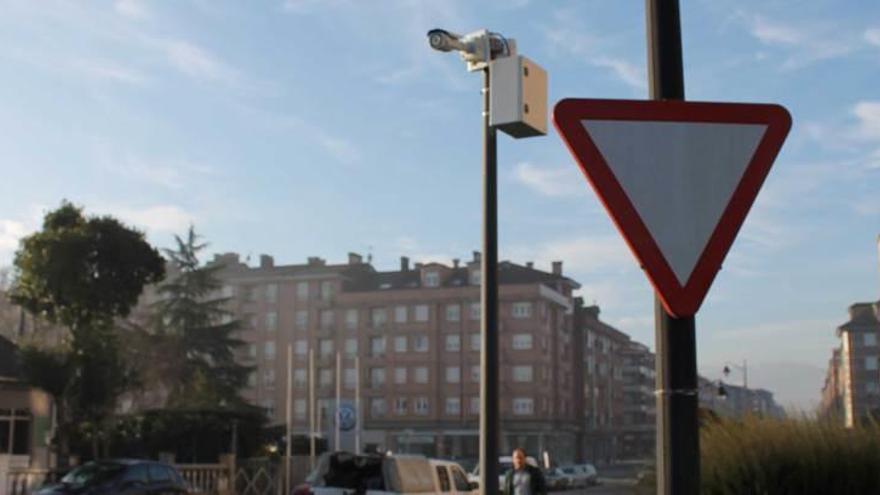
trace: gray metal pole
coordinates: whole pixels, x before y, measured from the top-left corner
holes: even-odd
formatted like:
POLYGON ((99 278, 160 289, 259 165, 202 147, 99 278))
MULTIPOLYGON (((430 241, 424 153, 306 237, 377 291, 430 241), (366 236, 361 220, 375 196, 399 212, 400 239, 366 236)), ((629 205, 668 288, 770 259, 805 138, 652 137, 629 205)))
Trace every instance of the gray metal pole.
POLYGON ((292 390, 293 386, 292 379, 292 345, 288 343, 287 350, 287 378, 285 383, 286 393, 286 429, 285 436, 286 440, 285 445, 285 476, 284 480, 285 494, 290 493, 291 463, 291 457, 292 439, 291 435, 292 411, 292 390))
POLYGON ((334 442, 335 451, 341 451, 341 439, 340 410, 341 401, 342 379, 342 366, 341 353, 337 350, 336 357, 336 396, 334 442))
POLYGON ((315 466, 316 446, 315 431, 315 417, 316 412, 315 397, 315 378, 314 355, 314 349, 310 348, 309 353, 309 413, 310 415, 309 420, 310 454, 310 470, 313 470, 315 466))
POLYGON ((499 405, 498 380, 499 376, 498 347, 498 281, 497 258, 497 175, 496 130, 490 124, 489 115, 490 89, 490 71, 488 67, 483 70, 483 121, 484 143, 483 204, 483 242, 481 270, 481 369, 480 398, 481 402, 479 459, 480 469, 480 489, 482 495, 495 495, 499 492, 498 471, 499 405))
MULTIPOLYGON (((697 373, 695 323, 694 317, 677 318, 667 313, 659 300, 655 296, 657 419, 657 494, 662 495, 695 495, 699 493, 700 479, 697 373)), ((684 100, 684 80, 678 0, 646 0, 649 78, 650 96, 656 100, 684 100)))
POLYGON ((356 429, 355 440, 355 454, 361 454, 361 420, 366 416, 361 414, 361 395, 360 384, 361 374, 359 356, 355 355, 355 371, 356 375, 355 390, 356 429))

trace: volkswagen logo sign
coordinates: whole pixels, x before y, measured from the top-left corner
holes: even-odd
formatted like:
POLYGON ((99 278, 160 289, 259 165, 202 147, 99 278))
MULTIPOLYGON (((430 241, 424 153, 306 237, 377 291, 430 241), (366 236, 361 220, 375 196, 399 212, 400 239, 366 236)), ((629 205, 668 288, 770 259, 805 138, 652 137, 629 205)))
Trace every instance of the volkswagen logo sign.
POLYGON ((339 423, 340 430, 345 431, 350 431, 356 426, 356 413, 353 407, 348 405, 341 405, 337 411, 337 419, 339 423))

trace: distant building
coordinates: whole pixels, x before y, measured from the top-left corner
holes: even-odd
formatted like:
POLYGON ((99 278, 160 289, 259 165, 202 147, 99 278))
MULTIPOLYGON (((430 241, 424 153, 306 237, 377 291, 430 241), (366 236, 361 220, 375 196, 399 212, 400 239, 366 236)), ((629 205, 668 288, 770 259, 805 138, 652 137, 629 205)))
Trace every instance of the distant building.
POLYGON ((878 358, 878 334, 880 334, 880 321, 878 317, 880 303, 856 303, 849 307, 849 320, 838 327, 835 333, 840 340, 840 346, 830 362, 823 394, 823 405, 827 408, 823 412, 830 411, 839 404, 842 411, 843 421, 849 427, 871 415, 877 415, 880 410, 880 374, 878 358))
POLYGON ((827 418, 843 418, 843 398, 844 394, 843 381, 841 378, 841 347, 832 349, 832 356, 829 360, 825 381, 822 391, 821 401, 819 407, 819 416, 827 418))
MULTIPOLYGON (((343 407, 353 406, 355 382, 360 375, 362 392, 363 450, 376 449, 475 459, 478 453, 480 314, 480 253, 468 262, 411 264, 403 257, 398 270, 378 271, 353 252, 345 264, 328 264, 317 256, 300 265, 276 266, 270 256, 261 255, 259 267, 248 267, 233 253, 218 256, 212 261, 226 266, 220 273, 224 295, 232 298, 231 310, 245 323, 241 336, 248 344, 240 359, 256 368, 243 395, 252 402, 265 408, 275 425, 284 422, 287 384, 286 357, 288 345, 293 351, 293 424, 297 435, 309 432, 309 381, 315 380, 319 429, 333 446, 336 374, 335 354, 343 353, 343 407), (311 376, 307 358, 313 350, 316 368, 311 376), (354 356, 360 357, 361 370, 354 369, 354 356)), ((501 451, 520 445, 531 452, 549 451, 557 461, 574 460, 583 424, 576 375, 572 291, 580 285, 562 274, 562 262, 554 262, 550 272, 536 269, 532 264, 499 263, 501 451)), ((342 448, 353 448, 351 431, 342 435, 342 448)))
POLYGON ((582 334, 583 350, 576 353, 582 356, 582 368, 579 378, 583 383, 578 385, 583 391, 583 406, 578 409, 583 411, 584 433, 584 448, 586 459, 594 462, 601 461, 606 462, 624 457, 648 457, 654 450, 655 421, 653 356, 646 346, 633 342, 628 335, 601 321, 599 317, 600 309, 596 306, 584 306, 579 297, 576 301, 575 330, 582 334))
POLYGON ((785 417, 784 409, 776 403, 772 392, 765 389, 751 388, 715 381, 711 381, 702 377, 698 377, 700 406, 712 410, 721 417, 740 418, 750 415, 777 418, 785 417))

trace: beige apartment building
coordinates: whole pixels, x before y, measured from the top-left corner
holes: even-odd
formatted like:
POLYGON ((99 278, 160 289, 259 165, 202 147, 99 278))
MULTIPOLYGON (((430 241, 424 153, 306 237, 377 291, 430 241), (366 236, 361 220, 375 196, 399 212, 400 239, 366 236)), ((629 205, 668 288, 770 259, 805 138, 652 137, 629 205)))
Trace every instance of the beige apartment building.
POLYGON ((840 341, 840 347, 834 351, 827 373, 823 394, 821 414, 832 415, 835 407, 840 407, 843 420, 848 427, 871 415, 876 416, 880 411, 880 368, 878 341, 880 333, 880 302, 876 303, 857 303, 849 306, 849 320, 837 328, 836 333, 840 341))
MULTIPOLYGON (((261 256, 259 267, 248 267, 233 253, 216 256, 213 262, 225 264, 220 276, 235 313, 245 324, 241 336, 249 344, 241 359, 255 368, 243 396, 268 410, 274 424, 284 423, 287 385, 287 347, 292 347, 292 414, 295 434, 309 433, 309 382, 314 378, 318 430, 333 446, 337 352, 342 353, 342 407, 355 405, 355 383, 361 379, 361 448, 475 459, 478 454, 480 311, 480 253, 467 262, 411 264, 403 257, 398 270, 379 271, 352 252, 346 264, 328 264, 321 258, 309 258, 307 264, 276 266, 270 256, 261 256), (308 355, 314 351, 314 373, 310 372, 308 355), (356 370, 354 356, 359 356, 360 371, 356 370)), ((583 411, 575 407, 583 400, 575 379, 581 363, 575 357, 572 291, 580 286, 562 273, 562 262, 554 262, 550 271, 537 270, 530 262, 522 265, 502 261, 499 265, 500 333, 500 395, 502 451, 520 445, 532 452, 549 451, 558 462, 574 460, 583 424, 583 411)), ((353 449, 353 430, 340 433, 341 448, 353 449)))

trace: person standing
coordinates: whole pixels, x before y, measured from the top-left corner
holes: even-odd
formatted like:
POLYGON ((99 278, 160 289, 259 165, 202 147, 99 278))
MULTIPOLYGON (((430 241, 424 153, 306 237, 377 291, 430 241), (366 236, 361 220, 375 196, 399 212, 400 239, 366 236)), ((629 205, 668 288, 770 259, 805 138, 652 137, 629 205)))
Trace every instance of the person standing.
POLYGON ((540 468, 526 464, 526 454, 523 448, 516 448, 512 454, 513 469, 506 473, 502 489, 503 495, 546 495, 547 491, 543 474, 540 468))

